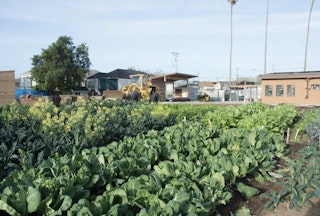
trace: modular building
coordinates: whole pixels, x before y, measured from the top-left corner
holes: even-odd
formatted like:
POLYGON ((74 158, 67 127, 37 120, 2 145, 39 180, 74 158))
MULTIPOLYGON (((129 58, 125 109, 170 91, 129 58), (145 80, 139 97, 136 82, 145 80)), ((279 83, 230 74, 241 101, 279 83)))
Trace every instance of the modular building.
POLYGON ((262 90, 262 103, 269 104, 276 104, 287 103, 297 105, 320 105, 320 71, 311 71, 309 72, 293 72, 273 73, 262 75, 260 75, 262 90))

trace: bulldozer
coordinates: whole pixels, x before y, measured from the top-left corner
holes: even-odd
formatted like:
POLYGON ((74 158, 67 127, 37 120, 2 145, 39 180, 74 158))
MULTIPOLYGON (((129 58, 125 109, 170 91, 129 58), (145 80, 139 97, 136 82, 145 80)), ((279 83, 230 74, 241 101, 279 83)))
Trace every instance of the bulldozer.
POLYGON ((122 88, 120 92, 118 91, 104 91, 103 94, 105 98, 119 98, 119 96, 122 96, 122 99, 132 100, 137 102, 141 100, 155 102, 159 102, 160 100, 159 86, 155 85, 152 85, 151 81, 149 76, 145 74, 133 74, 135 75, 130 75, 130 84, 127 85, 122 88))

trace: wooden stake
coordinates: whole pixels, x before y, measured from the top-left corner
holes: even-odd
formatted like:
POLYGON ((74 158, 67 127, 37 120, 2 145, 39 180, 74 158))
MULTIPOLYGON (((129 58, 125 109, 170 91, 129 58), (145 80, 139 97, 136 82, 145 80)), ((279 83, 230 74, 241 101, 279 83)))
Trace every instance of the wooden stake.
POLYGON ((295 137, 296 140, 299 133, 299 128, 296 132, 295 137))

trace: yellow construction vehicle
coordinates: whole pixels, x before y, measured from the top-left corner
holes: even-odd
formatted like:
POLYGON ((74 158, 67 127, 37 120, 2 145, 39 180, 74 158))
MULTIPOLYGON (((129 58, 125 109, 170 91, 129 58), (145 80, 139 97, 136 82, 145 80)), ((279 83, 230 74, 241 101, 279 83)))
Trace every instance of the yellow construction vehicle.
POLYGON ((201 101, 208 102, 210 100, 210 96, 206 93, 202 92, 198 95, 198 100, 201 101))
POLYGON ((126 99, 137 101, 144 100, 148 100, 152 102, 160 102, 159 86, 156 85, 152 85, 151 81, 149 76, 145 74, 136 74, 134 75, 130 75, 131 81, 132 82, 128 85, 124 86, 121 90, 123 94, 123 98, 126 99))
POLYGON ((131 78, 130 84, 126 85, 120 90, 122 91, 110 90, 103 91, 103 94, 104 98, 109 99, 117 99, 115 98, 121 99, 119 98, 137 101, 143 100, 148 101, 155 102, 159 102, 160 100, 159 86, 155 85, 152 85, 151 81, 149 76, 145 74, 136 74, 134 75, 130 75, 130 80, 131 78))

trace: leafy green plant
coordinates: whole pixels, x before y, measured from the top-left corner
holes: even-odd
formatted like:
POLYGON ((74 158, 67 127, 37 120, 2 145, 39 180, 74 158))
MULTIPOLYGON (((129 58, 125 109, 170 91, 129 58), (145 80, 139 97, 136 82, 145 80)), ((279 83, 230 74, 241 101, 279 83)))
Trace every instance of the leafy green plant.
POLYGON ((51 103, 38 103, 31 107, 17 104, 1 107, 0 120, 1 159, 3 167, 0 174, 0 180, 13 170, 23 167, 37 166, 44 160, 57 154, 61 155, 79 152, 83 149, 105 145, 114 141, 118 141, 122 139, 126 136, 135 136, 153 129, 160 130, 167 126, 175 124, 175 116, 164 111, 157 113, 158 107, 156 104, 141 103, 134 103, 127 101, 80 101, 74 106, 64 104, 58 107, 51 103))
MULTIPOLYGON (((276 157, 282 157, 285 152, 281 131, 294 122, 295 115, 294 108, 278 107, 280 115, 289 115, 281 118, 266 118, 275 122, 284 121, 276 130, 271 130, 253 120, 251 127, 244 125, 246 119, 253 118, 254 113, 258 113, 256 120, 272 114, 269 107, 259 104, 247 106, 246 108, 218 108, 214 107, 198 108, 181 106, 180 110, 189 110, 192 116, 183 122, 179 120, 172 107, 159 105, 101 101, 103 102, 80 102, 73 106, 63 105, 57 108, 51 104, 41 104, 29 108, 28 121, 34 122, 30 128, 24 128, 25 134, 32 134, 28 137, 21 138, 19 156, 22 169, 13 171, 0 183, 0 204, 1 210, 11 214, 57 214, 116 215, 177 215, 181 214, 198 215, 209 215, 215 212, 218 205, 224 205, 230 201, 235 190, 247 197, 257 195, 258 190, 242 183, 239 179, 252 176, 261 181, 271 179, 269 172, 274 169, 276 157), (28 189, 34 198, 40 197, 40 201, 35 202, 33 206, 28 206, 28 189), (199 109, 202 117, 195 113, 199 109), (201 120, 193 123, 192 119, 201 120)), ((10 119, 15 115, 2 112, 2 117, 10 119)), ((4 134, 6 143, 12 141, 4 134)), ((314 189, 318 186, 316 181, 313 181, 314 189)), ((319 187, 313 194, 319 194, 319 187)))
POLYGON ((278 184, 283 188, 279 192, 271 191, 267 193, 261 197, 270 199, 265 203, 265 207, 270 208, 274 208, 278 206, 281 202, 289 202, 289 208, 293 208, 295 207, 299 209, 305 205, 313 205, 311 198, 315 197, 319 197, 319 186, 320 174, 319 169, 320 155, 315 145, 311 145, 300 150, 300 156, 299 160, 287 160, 286 164, 288 168, 287 172, 283 173, 284 177, 278 184))
POLYGON ((306 133, 311 139, 315 139, 320 140, 320 118, 319 121, 310 121, 306 126, 306 133))

